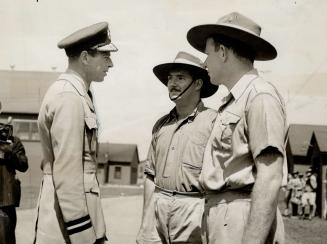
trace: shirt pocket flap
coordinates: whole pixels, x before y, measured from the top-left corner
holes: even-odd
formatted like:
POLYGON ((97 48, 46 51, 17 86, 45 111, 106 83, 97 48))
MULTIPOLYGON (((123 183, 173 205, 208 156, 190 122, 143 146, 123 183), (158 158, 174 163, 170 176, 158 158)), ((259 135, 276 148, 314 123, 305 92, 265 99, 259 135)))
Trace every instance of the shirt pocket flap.
POLYGON ((84 174, 84 185, 85 193, 88 193, 99 194, 100 192, 99 186, 97 182, 95 174, 84 174))
POLYGON ((230 114, 228 114, 222 118, 221 119, 222 124, 225 125, 234 124, 238 123, 239 119, 240 121, 241 116, 237 116, 239 115, 228 113, 230 114))
POLYGON ((98 125, 97 127, 97 121, 95 117, 96 116, 87 116, 89 117, 85 117, 85 123, 87 127, 91 130, 93 129, 97 129, 98 125))

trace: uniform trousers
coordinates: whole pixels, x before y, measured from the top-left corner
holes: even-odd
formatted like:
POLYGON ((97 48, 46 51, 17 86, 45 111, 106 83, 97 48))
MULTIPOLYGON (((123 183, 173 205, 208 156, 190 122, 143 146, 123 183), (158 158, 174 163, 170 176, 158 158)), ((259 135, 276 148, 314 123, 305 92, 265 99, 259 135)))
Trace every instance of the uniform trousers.
POLYGON ((202 217, 204 209, 204 198, 201 196, 194 196, 176 195, 161 191, 156 191, 154 195, 155 215, 156 225, 162 244, 179 243, 198 244, 202 243, 201 236, 201 229, 202 217))
POLYGON ((15 236, 15 229, 17 221, 16 212, 15 206, 7 206, 5 207, 0 207, 0 243, 3 244, 14 244, 16 243, 15 236))
MULTIPOLYGON (((228 191, 226 192, 206 195, 204 215, 203 216, 203 229, 202 233, 205 244, 241 244, 245 226, 247 225, 251 204, 251 197, 249 192, 228 191)), ((277 208, 276 217, 274 220, 269 234, 265 243, 266 244, 284 244, 284 226, 281 214, 277 208)))

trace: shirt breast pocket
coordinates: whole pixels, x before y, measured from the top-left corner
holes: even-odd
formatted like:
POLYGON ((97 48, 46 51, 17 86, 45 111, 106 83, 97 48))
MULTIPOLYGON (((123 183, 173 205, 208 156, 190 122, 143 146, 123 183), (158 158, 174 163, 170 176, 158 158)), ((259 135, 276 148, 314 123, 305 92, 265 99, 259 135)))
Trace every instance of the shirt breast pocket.
POLYGON ((97 128, 97 121, 94 113, 94 115, 93 115, 91 114, 86 117, 85 118, 85 123, 88 130, 94 130, 92 129, 96 130, 97 128))
POLYGON ((196 170, 200 170, 202 169, 202 165, 203 157, 206 145, 209 137, 200 132, 197 133, 194 133, 188 136, 183 154, 182 159, 183 166, 190 168, 196 171, 196 170))
POLYGON ((232 114, 227 114, 229 115, 221 119, 222 130, 221 139, 221 143, 224 148, 227 149, 231 148, 233 135, 234 135, 236 127, 239 122, 241 118, 240 116, 232 114))
POLYGON ((93 194, 98 196, 100 193, 100 191, 99 186, 96 177, 97 176, 93 173, 87 173, 85 174, 84 175, 84 185, 85 193, 88 193, 93 194))

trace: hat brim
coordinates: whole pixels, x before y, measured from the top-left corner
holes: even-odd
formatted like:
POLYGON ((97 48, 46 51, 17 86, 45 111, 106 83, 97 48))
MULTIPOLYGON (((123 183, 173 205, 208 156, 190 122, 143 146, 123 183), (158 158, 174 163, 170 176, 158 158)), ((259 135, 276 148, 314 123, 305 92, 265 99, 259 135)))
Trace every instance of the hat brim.
POLYGON ((96 50, 102 52, 100 51, 105 52, 109 52, 107 51, 111 52, 115 52, 119 50, 118 49, 113 43, 110 43, 103 46, 99 47, 97 47, 96 50))
POLYGON ((188 64, 180 63, 165 63, 156 66, 152 69, 157 78, 166 86, 167 86, 169 72, 173 70, 184 70, 188 71, 193 74, 195 73, 203 80, 203 84, 201 90, 200 97, 202 98, 206 98, 211 96, 217 91, 218 87, 218 86, 211 84, 210 79, 206 70, 196 66, 188 64))
POLYGON ((275 59, 277 55, 277 52, 274 46, 267 41, 260 37, 256 35, 246 31, 230 26, 221 25, 215 24, 209 24, 203 25, 196 26, 190 29, 187 34, 187 39, 190 44, 195 48, 200 51, 204 53, 205 52, 206 42, 207 38, 214 35, 222 35, 239 41, 245 44, 253 49, 255 53, 255 60, 263 61, 275 59))

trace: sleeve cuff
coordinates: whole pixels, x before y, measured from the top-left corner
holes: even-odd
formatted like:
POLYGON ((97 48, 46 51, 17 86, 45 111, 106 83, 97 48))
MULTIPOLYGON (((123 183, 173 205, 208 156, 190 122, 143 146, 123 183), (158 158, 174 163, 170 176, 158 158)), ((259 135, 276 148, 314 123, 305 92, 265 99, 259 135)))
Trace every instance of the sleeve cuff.
POLYGON ((82 217, 78 219, 73 220, 65 223, 65 227, 67 231, 68 234, 71 235, 81 232, 91 227, 92 227, 92 225, 91 220, 89 215, 82 217))
POLYGON ((153 176, 154 178, 155 174, 154 170, 151 169, 147 167, 145 167, 144 172, 144 174, 153 176))
POLYGON ((281 144, 280 146, 271 144, 267 144, 267 145, 261 147, 256 149, 257 150, 254 150, 253 154, 253 158, 255 159, 266 149, 270 147, 275 149, 276 151, 277 152, 281 153, 283 156, 285 153, 283 146, 281 144))

